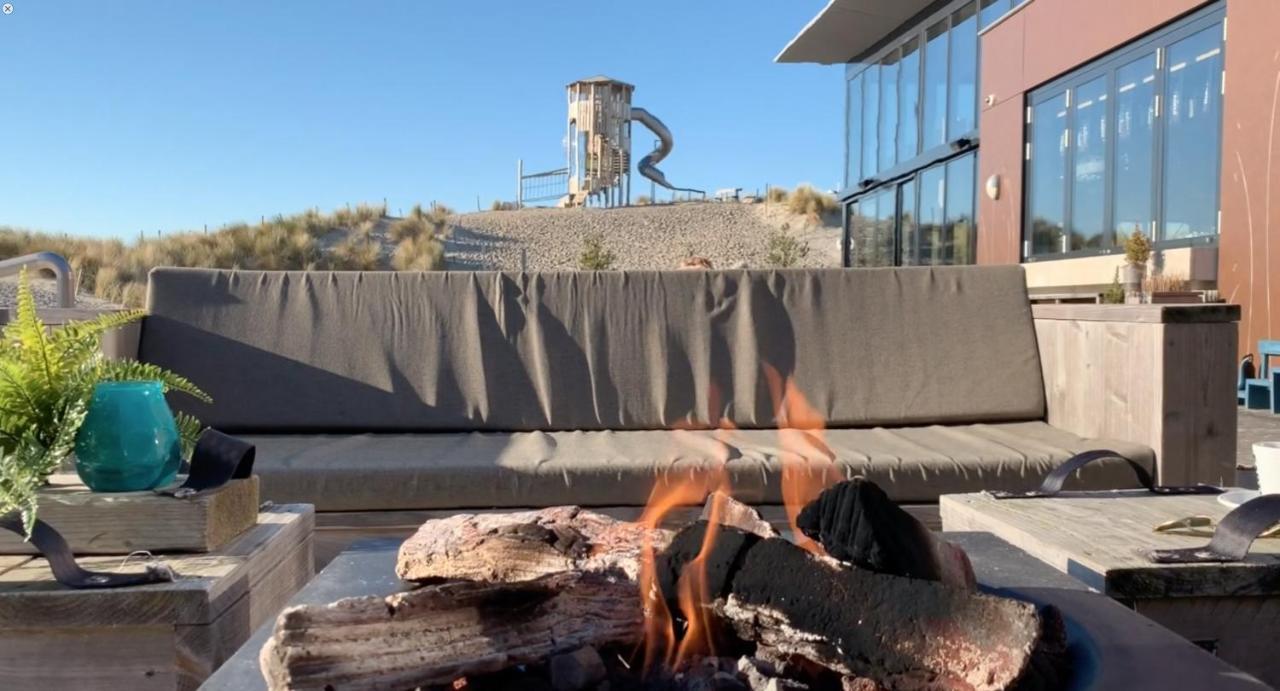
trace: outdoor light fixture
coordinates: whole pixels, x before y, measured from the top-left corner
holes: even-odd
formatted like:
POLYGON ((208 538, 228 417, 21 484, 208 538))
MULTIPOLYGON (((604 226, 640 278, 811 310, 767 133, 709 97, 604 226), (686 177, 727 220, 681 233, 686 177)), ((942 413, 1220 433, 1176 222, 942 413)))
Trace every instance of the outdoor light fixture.
POLYGON ((997 174, 993 174, 985 181, 985 191, 990 200, 994 201, 999 199, 1001 188, 1001 177, 997 174))

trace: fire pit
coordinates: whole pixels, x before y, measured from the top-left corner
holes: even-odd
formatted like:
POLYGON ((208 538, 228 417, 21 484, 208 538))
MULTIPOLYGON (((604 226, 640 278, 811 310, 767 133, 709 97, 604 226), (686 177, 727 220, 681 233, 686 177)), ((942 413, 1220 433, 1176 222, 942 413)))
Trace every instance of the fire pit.
POLYGON ((1057 609, 975 591, 973 574, 963 551, 936 538, 868 481, 854 480, 831 487, 791 517, 797 540, 782 538, 751 509, 720 492, 711 492, 701 519, 672 532, 658 527, 667 510, 707 484, 688 484, 658 492, 640 522, 623 522, 573 506, 504 514, 460 515, 428 522, 400 548, 397 575, 422 587, 388 597, 353 598, 318 607, 295 607, 283 612, 260 660, 271 689, 336 688, 609 689, 738 689, 755 691, 793 689, 1067 689, 1072 678, 1066 629, 1057 609))

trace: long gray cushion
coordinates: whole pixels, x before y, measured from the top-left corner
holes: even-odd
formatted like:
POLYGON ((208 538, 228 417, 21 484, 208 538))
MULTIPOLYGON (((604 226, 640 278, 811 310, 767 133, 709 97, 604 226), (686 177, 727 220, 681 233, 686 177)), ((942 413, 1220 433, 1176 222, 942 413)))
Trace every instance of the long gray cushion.
MULTIPOLYGON (((655 484, 724 465, 739 498, 751 502, 780 503, 780 474, 784 458, 814 472, 841 478, 859 474, 877 481, 898 501, 935 501, 940 494, 995 489, 1031 489, 1044 475, 1074 453, 1093 448, 1112 448, 1154 469, 1151 450, 1125 442, 1083 439, 1038 421, 1018 423, 828 430, 824 433, 764 430, 708 431, 643 431, 317 435, 269 435, 248 437, 257 446, 263 496, 279 502, 307 502, 329 511, 540 506, 561 504, 643 506, 655 484)), ((1079 488, 1123 488, 1136 486, 1132 470, 1117 460, 1089 466, 1070 485, 1079 488)))
POLYGON ((764 428, 801 424, 810 412, 832 427, 1043 420, 1045 403, 1032 320, 1020 266, 856 270, 509 273, 326 273, 158 269, 152 272, 140 352, 142 359, 176 370, 207 389, 216 401, 207 407, 176 398, 174 403, 215 426, 231 432, 359 432, 625 430, 764 428))

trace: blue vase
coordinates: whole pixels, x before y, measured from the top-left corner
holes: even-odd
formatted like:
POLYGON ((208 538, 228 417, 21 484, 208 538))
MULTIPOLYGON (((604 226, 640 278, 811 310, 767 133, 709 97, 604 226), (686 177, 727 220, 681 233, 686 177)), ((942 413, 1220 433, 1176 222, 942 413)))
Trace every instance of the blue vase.
POLYGON ((162 384, 156 380, 130 382, 104 382, 96 386, 84 421, 78 433, 75 444, 77 473, 86 486, 96 492, 118 492, 146 490, 171 483, 179 468, 181 460, 181 440, 174 417, 165 399, 162 384))

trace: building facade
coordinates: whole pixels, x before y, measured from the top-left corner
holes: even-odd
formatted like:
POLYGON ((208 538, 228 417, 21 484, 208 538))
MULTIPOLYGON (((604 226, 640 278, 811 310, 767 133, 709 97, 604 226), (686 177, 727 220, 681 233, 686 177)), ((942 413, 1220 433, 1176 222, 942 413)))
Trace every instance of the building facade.
POLYGON ((1269 276, 1280 252, 1280 172, 1280 33, 1280 1, 1268 0, 834 0, 780 53, 778 61, 845 65, 845 262, 851 266, 1023 262, 1032 294, 1059 297, 1095 294, 1112 282, 1124 260, 1123 239, 1137 229, 1153 241, 1155 270, 1242 304, 1241 346, 1280 334, 1280 279, 1269 276))

